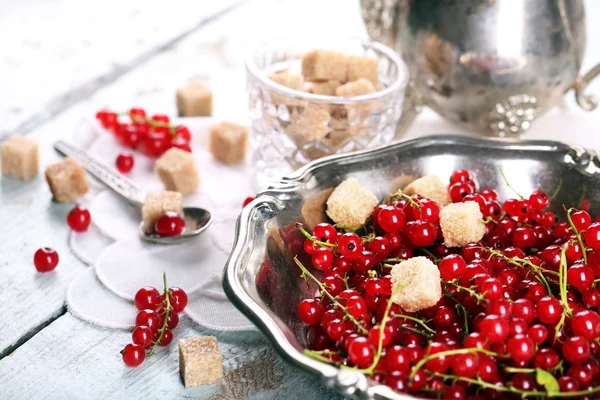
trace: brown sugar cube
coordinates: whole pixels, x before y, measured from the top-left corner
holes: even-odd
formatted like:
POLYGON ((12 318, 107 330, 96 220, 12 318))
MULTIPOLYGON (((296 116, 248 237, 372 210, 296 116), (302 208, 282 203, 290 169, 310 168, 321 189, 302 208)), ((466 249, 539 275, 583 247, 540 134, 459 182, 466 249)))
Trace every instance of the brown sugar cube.
POLYGON ((39 150, 37 142, 24 136, 16 135, 12 135, 1 145, 1 154, 2 174, 8 177, 19 179, 25 181, 32 179, 38 173, 39 165, 39 150))
POLYGON ((378 60, 373 58, 362 56, 347 56, 348 67, 347 80, 350 81, 355 81, 363 78, 369 80, 373 85, 377 85, 379 83, 378 72, 378 60))
POLYGON ((332 119, 329 113, 325 108, 311 106, 300 110, 293 110, 291 117, 291 122, 286 129, 286 132, 295 143, 300 146, 312 141, 319 140, 327 135, 330 130, 328 123, 332 119))
POLYGON ((187 86, 178 89, 176 93, 176 98, 177 108, 180 116, 185 117, 208 116, 212 116, 212 93, 203 82, 196 80, 190 82, 187 86))
POLYGON ((53 195, 54 200, 60 203, 74 202, 78 197, 82 196, 88 192, 89 187, 85 170, 78 161, 70 157, 68 157, 57 163, 51 165, 46 168, 45 173, 46 180, 53 195))
POLYGON ((337 224, 348 227, 358 227, 364 224, 379 202, 376 196, 367 189, 361 186, 359 182, 354 178, 349 178, 336 187, 326 202, 327 206, 326 214, 337 224))
POLYGON ((467 201, 462 203, 452 203, 442 208, 439 214, 440 225, 444 239, 444 245, 447 247, 463 247, 470 243, 477 242, 481 240, 485 234, 486 229, 482 214, 477 203, 473 201, 467 201))
POLYGON ((336 80, 342 82, 347 82, 347 56, 338 52, 323 50, 315 50, 305 54, 302 58, 302 74, 306 80, 313 81, 319 81, 336 80))
POLYGON ((211 336, 204 337, 195 337, 178 340, 179 354, 179 364, 180 372, 186 388, 207 384, 212 384, 220 382, 223 377, 223 360, 216 337, 211 336))
POLYGON ((176 148, 171 148, 160 157, 156 162, 154 168, 157 173, 166 190, 179 192, 184 196, 191 194, 197 189, 200 183, 200 176, 193 156, 189 152, 176 148))
POLYGON ((340 86, 334 91, 337 96, 347 97, 351 97, 365 95, 370 94, 375 92, 375 88, 373 84, 368 80, 361 77, 359 80, 352 81, 340 86))
POLYGON ((282 72, 270 75, 269 78, 276 83, 287 87, 295 90, 304 91, 304 80, 302 76, 298 74, 295 74, 287 72, 282 72))
POLYGON ((308 92, 312 94, 332 96, 336 95, 335 94, 335 90, 341 85, 341 81, 333 80, 332 81, 318 82, 309 82, 307 86, 308 92))
POLYGON ((326 205, 327 200, 335 188, 329 188, 321 191, 305 200, 301 210, 301 214, 306 226, 309 231, 313 230, 315 226, 327 220, 327 217, 325 213, 326 205))
POLYGON ((248 145, 248 129, 244 126, 235 123, 223 122, 210 128, 209 149, 215 158, 220 161, 227 164, 233 164, 241 162, 245 157, 248 145))
POLYGON ((167 191, 163 192, 148 192, 142 207, 142 216, 144 227, 144 231, 148 234, 153 233, 156 221, 163 215, 168 212, 174 212, 183 217, 183 208, 182 201, 183 197, 181 193, 172 191, 167 191))
POLYGON ((442 207, 450 203, 450 197, 447 188, 437 175, 430 174, 432 175, 427 175, 415 180, 409 184, 403 189, 404 193, 411 196, 417 194, 430 199, 436 202, 438 206, 442 207))

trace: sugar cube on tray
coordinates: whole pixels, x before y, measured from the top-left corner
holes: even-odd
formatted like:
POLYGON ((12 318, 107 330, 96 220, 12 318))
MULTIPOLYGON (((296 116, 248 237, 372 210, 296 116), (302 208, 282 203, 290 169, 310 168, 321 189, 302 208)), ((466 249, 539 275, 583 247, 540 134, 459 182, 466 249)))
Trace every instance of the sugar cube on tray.
POLYGON ((447 188, 437 175, 427 175, 417 179, 410 183, 403 189, 404 193, 411 196, 417 194, 430 199, 436 202, 438 206, 442 207, 450 203, 450 197, 448 194, 447 188))
POLYGON ((359 182, 354 178, 349 178, 336 187, 327 200, 327 215, 337 224, 348 227, 358 227, 364 224, 372 212, 379 202, 376 196, 367 189, 361 186, 359 182))
POLYGON ((471 201, 467 201, 462 203, 452 203, 442 208, 439 214, 440 225, 444 239, 444 243, 446 247, 463 247, 469 243, 481 241, 486 231, 485 223, 483 219, 483 215, 480 210, 478 203, 471 201))
POLYGON ((55 201, 62 203, 74 202, 78 198, 82 196, 88 192, 89 186, 85 170, 78 161, 71 157, 67 157, 61 161, 51 165, 46 168, 45 175, 46 179, 55 201))
POLYGON ((226 164, 235 164, 243 161, 246 155, 248 144, 248 129, 244 126, 235 123, 223 122, 210 128, 209 149, 213 156, 218 160, 226 164))
POLYGON ((184 87, 178 89, 176 93, 176 98, 177 108, 180 116, 185 117, 191 117, 212 116, 212 93, 203 82, 197 80, 193 80, 184 87))
POLYGON ((2 174, 7 177, 19 179, 25 181, 31 180, 38 173, 39 167, 39 150, 37 142, 24 136, 16 135, 12 135, 1 145, 1 160, 2 174))
POLYGON ((155 164, 155 170, 164 186, 165 190, 178 192, 186 196, 196 191, 200 184, 200 176, 193 155, 186 151, 176 148, 171 148, 158 159, 155 164))
POLYGON ((142 207, 142 216, 145 233, 149 234, 153 233, 156 221, 163 215, 168 212, 175 212, 181 217, 183 217, 183 197, 181 193, 172 191, 165 191, 163 192, 149 192, 146 197, 142 207))
POLYGON ((409 312, 414 312, 434 306, 438 302, 442 295, 440 281, 440 274, 437 266, 429 259, 421 256, 411 258, 393 266, 391 272, 393 291, 392 301, 400 306, 405 310, 409 312))
POLYGON ((180 373, 184 382, 185 387, 193 387, 205 384, 212 384, 217 383, 223 378, 223 360, 216 337, 208 336, 206 337, 196 337, 180 339, 178 343, 179 349, 179 357, 180 373))

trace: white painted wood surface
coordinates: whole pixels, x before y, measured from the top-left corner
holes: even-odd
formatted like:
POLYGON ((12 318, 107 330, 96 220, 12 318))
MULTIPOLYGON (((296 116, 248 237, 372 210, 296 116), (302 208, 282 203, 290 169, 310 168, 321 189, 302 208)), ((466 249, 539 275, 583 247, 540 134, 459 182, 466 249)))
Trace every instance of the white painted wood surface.
MULTIPOLYGON (((120 110, 138 104, 154 112, 175 113, 174 90, 190 78, 199 77, 207 80, 215 92, 215 115, 222 119, 246 120, 245 79, 243 59, 254 46, 277 36, 302 35, 309 28, 311 33, 365 36, 356 0, 256 0, 245 4, 171 45, 172 40, 191 30, 202 20, 235 1, 177 0, 170 2, 131 0, 124 2, 113 0, 95 3, 66 0, 24 0, 1 5, 0 14, 0 135, 21 126, 40 142, 43 166, 59 159, 50 146, 57 138, 70 138, 78 121, 105 105, 120 110)), ((87 324, 63 312, 65 287, 72 278, 85 267, 70 254, 66 245, 67 229, 64 219, 69 207, 50 203, 50 194, 41 176, 28 184, 0 178, 0 304, 0 381, 0 399, 43 398, 57 399, 104 398, 297 398, 298 391, 304 391, 302 398, 330 397, 314 380, 290 369, 267 346, 263 340, 249 341, 248 335, 217 334, 225 350, 227 371, 245 371, 229 377, 238 380, 219 388, 184 389, 177 375, 176 345, 137 369, 123 367, 118 351, 129 341, 129 332, 104 329, 87 324), (62 258, 55 274, 38 275, 31 264, 34 251, 41 246, 55 246, 62 258)), ((600 137, 593 135, 600 122, 600 112, 585 115, 574 110, 563 115, 571 125, 569 137, 582 145, 600 147, 600 137)), ((588 51, 584 64, 584 70, 600 60, 600 52, 595 45, 600 38, 600 25, 589 22, 600 16, 600 2, 588 0, 588 51)), ((407 134, 412 137, 448 128, 440 118, 425 112, 407 134)), ((187 320, 178 331, 181 336, 205 333, 187 320)), ((542 135, 553 124, 540 121, 541 127, 535 135, 542 135)))

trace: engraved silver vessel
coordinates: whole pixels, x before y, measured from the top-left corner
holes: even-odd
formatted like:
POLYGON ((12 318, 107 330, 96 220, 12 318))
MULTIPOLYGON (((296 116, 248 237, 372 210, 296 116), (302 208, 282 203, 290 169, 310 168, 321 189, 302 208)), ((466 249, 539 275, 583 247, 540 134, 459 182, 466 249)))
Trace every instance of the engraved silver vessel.
POLYGON ((560 104, 565 93, 573 88, 578 104, 587 111, 597 108, 596 98, 584 94, 586 87, 600 72, 600 64, 583 76, 579 76, 586 40, 584 0, 361 0, 361 12, 370 36, 397 49, 410 69, 411 80, 399 132, 408 127, 423 104, 428 106, 447 119, 481 133, 503 136, 519 136, 527 130, 535 119, 554 106, 560 104))

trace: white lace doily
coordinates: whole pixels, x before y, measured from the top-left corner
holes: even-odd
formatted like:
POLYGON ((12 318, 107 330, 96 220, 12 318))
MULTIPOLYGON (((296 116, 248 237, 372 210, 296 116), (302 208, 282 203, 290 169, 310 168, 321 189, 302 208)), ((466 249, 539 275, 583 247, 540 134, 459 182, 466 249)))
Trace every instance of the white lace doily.
MULTIPOLYGON (((92 189, 82 202, 90 209, 92 224, 86 233, 71 233, 69 243, 74 254, 83 262, 91 266, 68 285, 67 304, 70 311, 78 317, 94 324, 114 328, 130 328, 134 326, 136 312, 132 299, 139 288, 150 285, 162 291, 162 274, 166 273, 169 285, 181 287, 188 293, 189 302, 185 312, 193 320, 203 326, 217 330, 249 330, 255 328, 228 300, 221 288, 222 271, 233 243, 235 223, 245 198, 254 195, 252 169, 248 163, 235 166, 224 165, 215 160, 208 151, 208 130, 215 122, 212 118, 183 118, 173 122, 186 125, 192 133, 192 147, 201 177, 201 185, 197 192, 185 198, 183 203, 209 209, 213 216, 213 224, 206 232, 187 242, 169 246, 148 243, 139 238, 140 211, 97 182, 91 182, 92 189)), ((89 119, 80 123, 73 141, 95 157, 113 168, 116 156, 126 148, 119 145, 110 132, 104 130, 95 120, 89 119)), ((153 169, 154 159, 135 151, 135 166, 128 176, 144 191, 160 191, 164 189, 153 169)))

